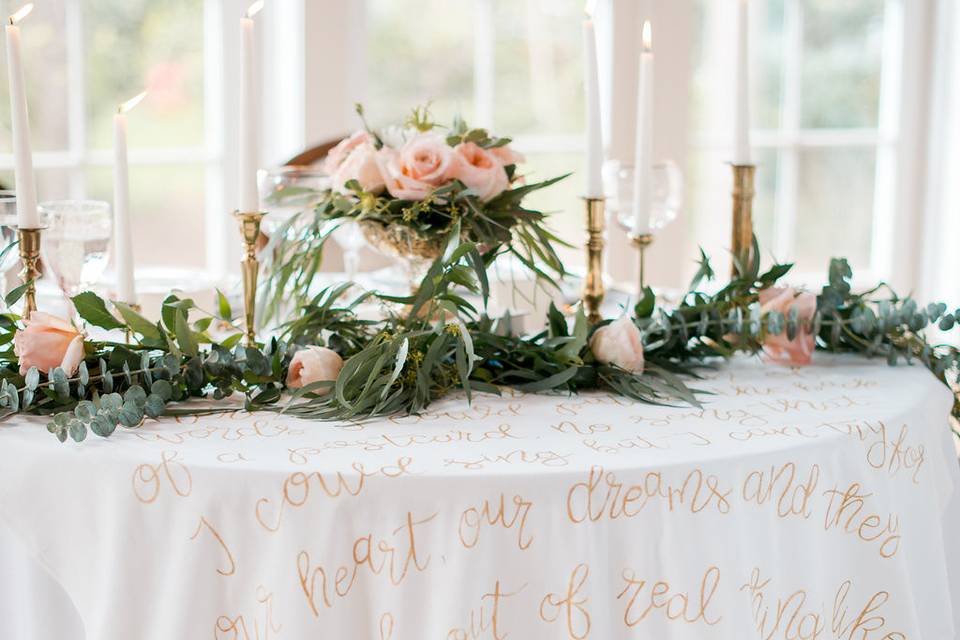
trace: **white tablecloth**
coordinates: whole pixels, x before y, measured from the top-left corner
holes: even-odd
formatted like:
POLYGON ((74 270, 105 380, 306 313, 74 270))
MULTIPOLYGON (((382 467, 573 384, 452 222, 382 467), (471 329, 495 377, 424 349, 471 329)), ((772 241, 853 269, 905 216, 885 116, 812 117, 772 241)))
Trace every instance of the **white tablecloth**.
POLYGON ((794 370, 742 359, 707 374, 704 410, 635 404, 609 395, 477 397, 472 406, 450 397, 423 415, 354 425, 305 422, 283 416, 245 414, 154 422, 110 438, 61 445, 38 423, 20 419, 0 425, 0 519, 7 532, 0 558, 0 638, 41 640, 104 639, 228 638, 242 640, 321 638, 390 640, 509 638, 679 639, 822 638, 852 640, 955 639, 960 564, 953 550, 958 538, 957 467, 947 421, 951 394, 921 367, 891 367, 857 358, 820 356, 817 366, 794 370))

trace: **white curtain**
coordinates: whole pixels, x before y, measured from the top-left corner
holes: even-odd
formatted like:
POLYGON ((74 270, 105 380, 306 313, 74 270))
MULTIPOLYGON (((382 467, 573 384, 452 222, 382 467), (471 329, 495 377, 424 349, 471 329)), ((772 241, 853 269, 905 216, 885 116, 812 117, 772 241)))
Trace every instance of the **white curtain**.
POLYGON ((955 0, 938 0, 936 5, 932 83, 931 112, 929 126, 929 153, 920 260, 919 294, 923 299, 948 301, 951 305, 960 305, 960 41, 956 36, 960 27, 960 11, 955 0))

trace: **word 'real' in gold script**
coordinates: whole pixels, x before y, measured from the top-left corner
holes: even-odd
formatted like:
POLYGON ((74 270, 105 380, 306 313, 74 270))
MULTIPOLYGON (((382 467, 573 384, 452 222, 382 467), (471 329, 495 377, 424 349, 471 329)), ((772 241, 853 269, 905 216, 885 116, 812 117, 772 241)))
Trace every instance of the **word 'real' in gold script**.
POLYGON ((397 586, 405 580, 411 571, 423 572, 430 565, 429 553, 424 557, 418 552, 417 539, 418 527, 432 521, 437 514, 418 520, 408 511, 405 523, 393 531, 389 536, 376 537, 371 532, 356 538, 352 546, 352 558, 337 567, 332 573, 322 565, 313 566, 308 551, 300 551, 297 556, 297 568, 302 591, 314 616, 319 618, 320 604, 331 609, 335 598, 344 598, 349 594, 361 572, 365 571, 372 576, 386 575, 392 585, 397 586))
POLYGON ((632 569, 624 570, 622 577, 625 584, 617 599, 626 599, 623 621, 627 627, 633 627, 642 622, 655 612, 661 612, 669 621, 679 621, 689 624, 702 623, 712 627, 722 620, 721 615, 711 615, 708 610, 719 585, 720 571, 718 567, 712 566, 706 570, 700 584, 698 594, 691 598, 688 592, 676 591, 669 581, 663 580, 652 583, 637 577, 632 569))
POLYGON ((356 497, 363 491, 369 479, 376 476, 387 478, 396 478, 410 473, 408 468, 412 461, 410 457, 400 457, 396 463, 369 470, 360 462, 354 462, 351 466, 352 472, 338 472, 326 474, 319 472, 293 472, 284 480, 279 500, 280 506, 271 515, 269 512, 273 503, 270 498, 260 498, 255 505, 255 517, 262 528, 274 533, 280 528, 286 508, 301 508, 308 502, 315 487, 323 497, 332 498, 347 496, 356 497))
POLYGON ((500 619, 501 606, 505 600, 520 593, 526 586, 525 584, 515 591, 511 592, 504 592, 498 579, 493 591, 485 594, 481 598, 481 604, 479 609, 471 610, 469 623, 462 627, 454 627, 448 631, 447 640, 479 640, 489 631, 491 640, 504 640, 508 635, 503 629, 500 619))
POLYGON ((636 516, 652 501, 663 500, 670 511, 685 510, 695 513, 708 509, 721 513, 728 513, 730 509, 729 499, 732 489, 723 489, 718 478, 714 475, 705 473, 698 469, 693 469, 677 484, 666 481, 660 471, 645 472, 640 482, 626 485, 612 472, 604 472, 603 467, 593 466, 587 480, 573 484, 567 493, 567 514, 571 522, 578 523, 607 519, 630 518, 636 516))
POLYGON ((570 574, 565 593, 548 593, 542 600, 539 607, 539 616, 541 620, 551 623, 557 621, 562 614, 565 620, 568 637, 572 640, 585 640, 589 635, 591 627, 591 618, 587 607, 589 600, 586 595, 580 595, 589 574, 589 567, 585 564, 578 564, 570 574))
POLYGON ((133 491, 137 499, 144 504, 153 503, 158 497, 164 484, 168 484, 178 497, 188 497, 192 490, 192 477, 188 468, 177 460, 179 454, 174 451, 164 451, 158 464, 154 465, 147 463, 139 465, 134 471, 132 481, 133 491))
POLYGON ((461 513, 458 529, 458 536, 461 543, 464 547, 469 549, 475 547, 479 542, 481 531, 484 527, 499 527, 505 530, 515 529, 517 538, 517 545, 520 550, 526 550, 532 544, 533 538, 525 534, 525 529, 532 503, 519 495, 514 495, 508 506, 506 497, 502 493, 495 501, 484 500, 481 506, 467 508, 461 513))

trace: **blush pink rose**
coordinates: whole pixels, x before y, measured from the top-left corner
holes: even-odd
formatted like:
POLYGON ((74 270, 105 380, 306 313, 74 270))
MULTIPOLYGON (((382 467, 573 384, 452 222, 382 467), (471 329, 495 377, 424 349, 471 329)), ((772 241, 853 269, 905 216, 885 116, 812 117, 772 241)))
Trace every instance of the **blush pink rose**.
POLYGON ((499 159, 490 151, 471 142, 458 144, 454 149, 454 160, 451 166, 449 174, 451 178, 458 179, 478 196, 481 201, 486 202, 492 199, 504 191, 509 185, 508 177, 499 159))
POLYGON ((525 156, 522 154, 514 150, 508 145, 503 145, 505 146, 496 147, 489 150, 504 166, 520 164, 525 161, 525 156))
POLYGON ((450 180, 449 173, 454 160, 453 151, 442 136, 435 134, 428 133, 417 135, 408 141, 398 151, 385 147, 379 153, 380 165, 388 192, 398 199, 416 201, 425 199, 435 188, 444 184, 450 180))
POLYGON ((60 367, 70 376, 74 375, 84 357, 84 342, 83 337, 70 322, 46 313, 34 311, 28 319, 24 320, 24 328, 17 331, 14 337, 14 353, 18 357, 21 376, 33 367, 46 374, 53 368, 60 367))
MULTIPOLYGON (((295 353, 289 366, 286 384, 288 388, 299 388, 318 381, 335 381, 343 365, 343 361, 339 354, 329 348, 314 346, 310 346, 295 353)), ((329 388, 322 391, 323 392, 329 391, 329 388)))
POLYGON ((614 365, 631 372, 638 374, 643 372, 645 365, 644 350, 639 329, 630 317, 624 316, 617 320, 597 330, 593 335, 590 342, 590 347, 597 360, 602 363, 614 365))
POLYGON ((330 175, 333 189, 342 192, 347 191, 345 184, 351 180, 356 180, 364 191, 378 194, 383 191, 385 185, 377 158, 377 151, 369 135, 364 130, 340 142, 328 155, 324 163, 324 170, 330 175))
POLYGON ((362 145, 367 144, 372 145, 372 140, 368 132, 361 130, 355 132, 350 136, 342 140, 326 154, 322 167, 323 171, 330 175, 335 173, 353 150, 362 145))
POLYGON ((774 287, 759 292, 762 315, 776 310, 788 318, 791 307, 797 307, 799 324, 795 338, 790 340, 785 331, 779 335, 767 335, 763 344, 764 353, 771 361, 791 365, 807 365, 811 363, 816 344, 815 336, 809 331, 809 325, 816 312, 816 296, 809 292, 797 292, 793 287, 774 287))

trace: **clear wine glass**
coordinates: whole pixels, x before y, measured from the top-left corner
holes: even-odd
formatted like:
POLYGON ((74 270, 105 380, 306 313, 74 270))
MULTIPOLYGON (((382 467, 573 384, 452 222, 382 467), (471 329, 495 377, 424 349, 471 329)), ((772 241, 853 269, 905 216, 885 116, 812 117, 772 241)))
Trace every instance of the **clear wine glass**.
MULTIPOLYGON (((4 250, 17 240, 17 220, 15 191, 11 190, 0 190, 0 252, 4 250)), ((0 260, 0 295, 5 297, 8 292, 11 275, 19 269, 19 253, 16 248, 12 248, 5 252, 0 260)))
POLYGON ((41 250, 43 262, 50 270, 63 294, 68 299, 84 290, 90 289, 98 283, 108 263, 112 232, 112 221, 110 205, 106 202, 87 200, 63 200, 40 203, 39 209, 46 228, 42 236, 41 250))
MULTIPOLYGON (((650 231, 656 233, 671 224, 678 216, 683 204, 684 181, 682 172, 675 163, 668 161, 652 165, 652 185, 653 191, 650 221, 650 231)), ((607 206, 615 220, 625 229, 632 230, 633 224, 633 197, 634 167, 610 160, 603 168, 608 198, 607 206)))
POLYGON ((262 210, 270 214, 263 219, 263 231, 272 238, 281 226, 298 213, 311 209, 319 200, 322 194, 329 186, 329 178, 325 173, 313 167, 291 165, 266 169, 261 169, 258 173, 258 190, 262 210))

